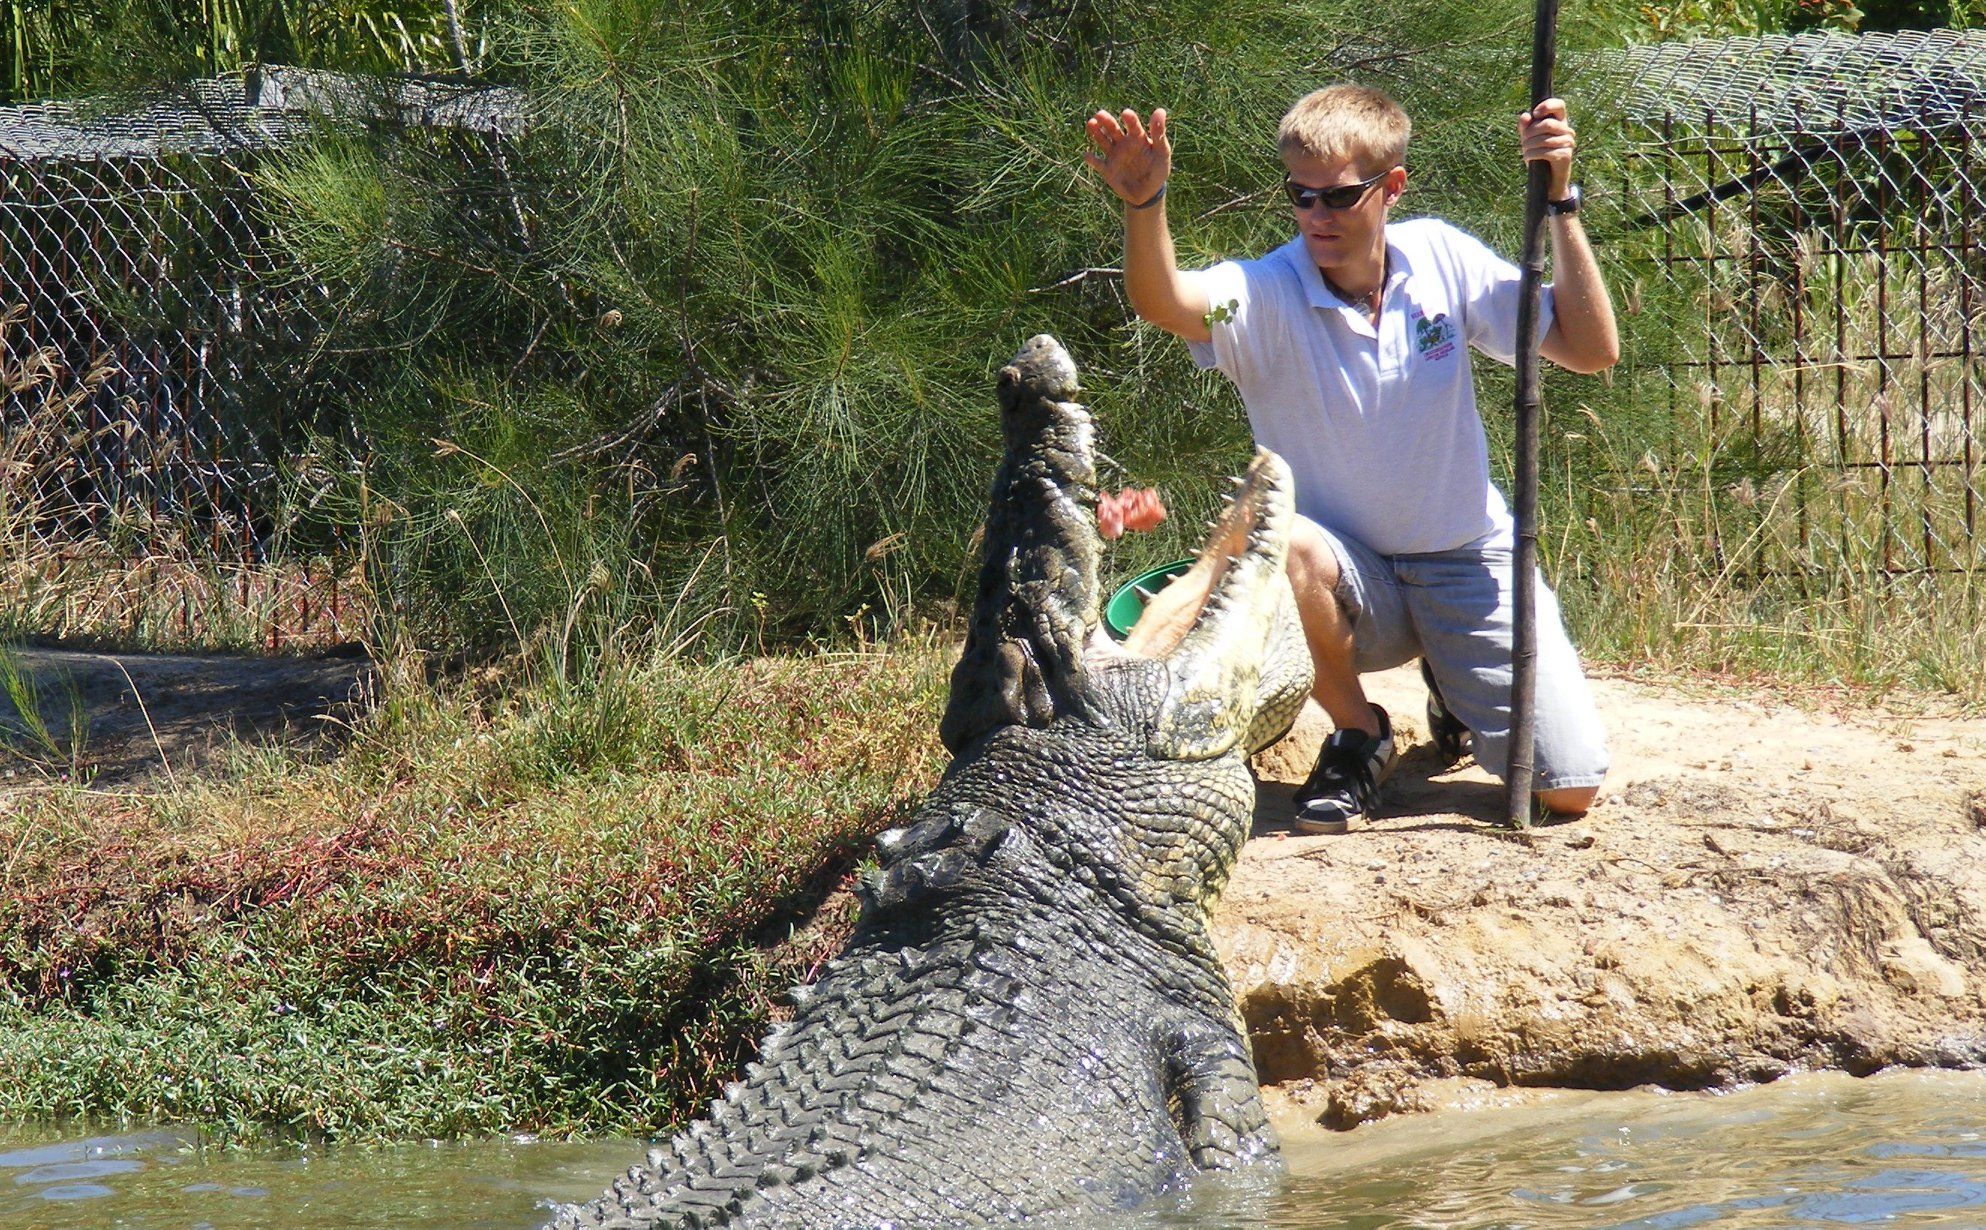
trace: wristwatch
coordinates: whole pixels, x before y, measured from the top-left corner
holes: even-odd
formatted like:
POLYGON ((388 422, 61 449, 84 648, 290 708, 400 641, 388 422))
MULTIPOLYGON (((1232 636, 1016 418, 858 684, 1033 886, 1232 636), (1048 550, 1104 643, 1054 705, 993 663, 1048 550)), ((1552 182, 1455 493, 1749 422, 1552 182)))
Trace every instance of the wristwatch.
POLYGON ((1549 216, 1556 216, 1578 213, 1583 195, 1577 184, 1570 186, 1567 196, 1558 200, 1550 200, 1546 202, 1546 210, 1549 216))

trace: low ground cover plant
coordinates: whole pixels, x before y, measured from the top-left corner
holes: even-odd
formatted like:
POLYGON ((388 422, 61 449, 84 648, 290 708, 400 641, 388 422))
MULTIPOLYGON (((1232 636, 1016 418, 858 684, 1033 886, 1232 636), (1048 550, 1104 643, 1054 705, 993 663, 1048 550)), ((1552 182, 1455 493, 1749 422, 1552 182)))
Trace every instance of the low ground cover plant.
POLYGON ((0 1095, 0 1113, 13 1118, 108 1115, 355 1137, 449 1136, 506 1130, 636 1134, 660 1129, 732 1073, 791 985, 836 942, 839 903, 797 940, 791 929, 815 915, 879 829, 899 819, 935 778, 942 657, 926 644, 783 660, 651 660, 584 687, 399 683, 335 761, 314 764, 275 752, 248 754, 233 774, 155 794, 108 797, 76 788, 14 793, 0 810, 0 841, 9 852, 0 900, 0 1063, 19 1075, 0 1095))

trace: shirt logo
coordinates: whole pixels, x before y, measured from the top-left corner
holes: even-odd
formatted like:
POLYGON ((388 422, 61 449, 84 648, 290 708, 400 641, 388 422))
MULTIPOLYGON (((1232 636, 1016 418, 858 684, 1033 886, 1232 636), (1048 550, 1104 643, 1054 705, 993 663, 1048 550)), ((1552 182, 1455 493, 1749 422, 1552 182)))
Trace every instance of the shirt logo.
POLYGON ((1417 313, 1414 325, 1418 352, 1424 361, 1432 362, 1444 359, 1455 350, 1456 329, 1443 312, 1430 317, 1417 313))

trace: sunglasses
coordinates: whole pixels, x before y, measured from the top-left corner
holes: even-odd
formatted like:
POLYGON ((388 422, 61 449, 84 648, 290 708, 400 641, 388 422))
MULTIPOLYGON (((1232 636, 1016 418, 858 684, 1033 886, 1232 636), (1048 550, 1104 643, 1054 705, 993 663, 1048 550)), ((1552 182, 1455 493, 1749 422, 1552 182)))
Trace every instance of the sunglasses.
POLYGON ((1349 208, 1359 203, 1373 187, 1391 173, 1389 169, 1356 183, 1322 188, 1304 186, 1286 177, 1283 186, 1293 206, 1300 212, 1307 212, 1320 202, 1329 209, 1340 210, 1349 208))

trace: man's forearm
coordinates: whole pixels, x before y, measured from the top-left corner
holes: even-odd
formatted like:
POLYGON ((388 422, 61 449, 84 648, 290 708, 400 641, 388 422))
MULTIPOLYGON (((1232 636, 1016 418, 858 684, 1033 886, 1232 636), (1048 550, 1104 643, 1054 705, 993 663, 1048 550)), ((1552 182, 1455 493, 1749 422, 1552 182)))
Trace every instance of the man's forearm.
POLYGON ((1549 357, 1562 366, 1585 373, 1600 372, 1618 361, 1620 350, 1617 328, 1610 298, 1596 258, 1576 213, 1551 217, 1549 224, 1552 250, 1555 329, 1561 343, 1549 357))
POLYGON ((1201 342, 1211 340, 1211 331, 1204 318, 1208 309, 1196 285, 1178 269, 1174 245, 1165 216, 1164 199, 1146 208, 1126 207, 1124 277, 1126 294, 1134 311, 1143 319, 1186 340, 1201 342))

